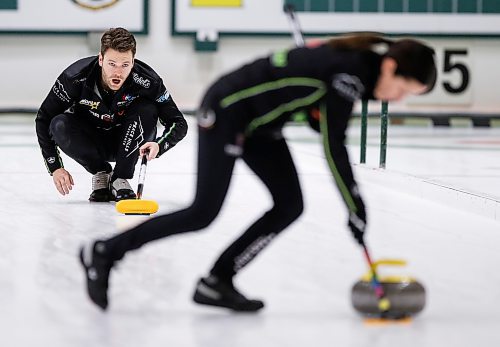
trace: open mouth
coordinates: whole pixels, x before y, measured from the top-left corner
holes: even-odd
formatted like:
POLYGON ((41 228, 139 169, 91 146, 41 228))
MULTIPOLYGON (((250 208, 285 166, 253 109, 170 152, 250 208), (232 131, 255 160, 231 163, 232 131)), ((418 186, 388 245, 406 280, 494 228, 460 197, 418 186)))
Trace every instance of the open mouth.
POLYGON ((111 80, 112 84, 117 85, 118 85, 122 82, 121 81, 120 79, 113 79, 111 80))

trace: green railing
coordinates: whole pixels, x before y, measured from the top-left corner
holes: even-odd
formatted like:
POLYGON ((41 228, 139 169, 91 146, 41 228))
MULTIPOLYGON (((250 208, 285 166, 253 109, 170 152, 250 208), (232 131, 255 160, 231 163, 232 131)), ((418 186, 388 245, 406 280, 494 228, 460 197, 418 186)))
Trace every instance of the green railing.
MULTIPOLYGON (((380 146, 379 167, 385 169, 386 165, 387 145, 388 114, 388 102, 382 102, 381 107, 381 125, 380 142, 380 146)), ((366 163, 367 132, 368 116, 368 101, 364 100, 362 103, 361 118, 361 129, 360 152, 360 163, 366 163)))

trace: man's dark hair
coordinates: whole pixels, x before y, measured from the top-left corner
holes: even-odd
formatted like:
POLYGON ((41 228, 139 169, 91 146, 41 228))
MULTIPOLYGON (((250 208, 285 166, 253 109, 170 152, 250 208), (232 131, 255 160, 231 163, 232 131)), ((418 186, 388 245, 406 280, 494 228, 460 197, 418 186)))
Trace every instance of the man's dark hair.
POLYGON ((131 51, 134 57, 136 53, 136 41, 134 36, 127 30, 123 28, 111 28, 104 33, 101 38, 101 54, 104 55, 107 50, 111 48, 119 52, 124 52, 131 51))

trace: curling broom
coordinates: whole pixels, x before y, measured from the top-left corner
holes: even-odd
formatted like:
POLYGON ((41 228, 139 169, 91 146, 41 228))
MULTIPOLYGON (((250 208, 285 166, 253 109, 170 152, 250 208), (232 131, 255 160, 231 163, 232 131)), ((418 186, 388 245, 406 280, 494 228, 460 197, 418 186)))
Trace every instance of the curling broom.
POLYGON ((116 203, 116 210, 120 213, 127 215, 149 215, 157 212, 159 207, 157 202, 152 200, 142 200, 142 195, 144 184, 146 172, 147 164, 147 152, 142 156, 142 160, 139 175, 139 180, 136 199, 128 199, 122 200, 116 203))
POLYGON ((390 302, 386 296, 383 288, 381 284, 378 279, 378 274, 377 276, 376 268, 373 263, 366 245, 363 241, 362 245, 365 257, 371 271, 372 275, 371 281, 375 294, 378 299, 378 307, 381 313, 382 318, 389 310, 391 306, 390 302))

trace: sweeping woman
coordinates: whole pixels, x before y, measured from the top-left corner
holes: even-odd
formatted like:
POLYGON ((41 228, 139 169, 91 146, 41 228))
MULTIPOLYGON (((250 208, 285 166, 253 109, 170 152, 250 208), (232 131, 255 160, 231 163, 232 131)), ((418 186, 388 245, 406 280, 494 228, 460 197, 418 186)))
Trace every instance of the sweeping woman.
POLYGON ((233 278, 303 212, 303 198, 296 169, 281 129, 294 113, 303 110, 310 113, 309 124, 321 133, 327 162, 348 211, 348 225, 355 239, 362 244, 367 224, 366 210, 352 171, 344 142, 354 103, 360 99, 374 99, 388 101, 398 101, 409 95, 422 94, 432 89, 436 79, 436 70, 433 49, 416 40, 404 39, 393 41, 377 35, 362 34, 331 39, 316 47, 305 47, 279 51, 269 56, 255 60, 221 77, 209 87, 199 108, 198 121, 199 140, 196 195, 191 205, 179 211, 153 218, 131 229, 105 240, 95 240, 81 250, 81 261, 85 271, 89 298, 104 310, 108 305, 108 282, 111 269, 128 252, 165 237, 206 228, 218 215, 227 194, 235 162, 240 157, 270 191, 274 204, 241 234, 218 258, 207 276, 198 280, 193 299, 200 304, 223 307, 236 311, 258 311, 264 307, 264 301, 245 297, 234 285, 233 278), (320 109, 320 115, 315 118, 309 110, 320 109))

